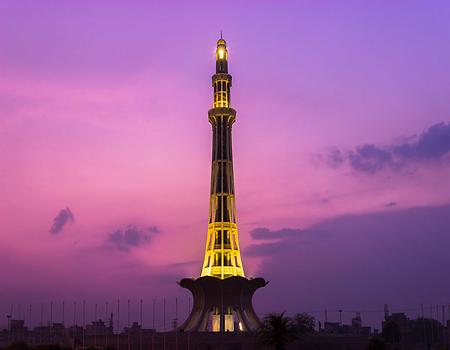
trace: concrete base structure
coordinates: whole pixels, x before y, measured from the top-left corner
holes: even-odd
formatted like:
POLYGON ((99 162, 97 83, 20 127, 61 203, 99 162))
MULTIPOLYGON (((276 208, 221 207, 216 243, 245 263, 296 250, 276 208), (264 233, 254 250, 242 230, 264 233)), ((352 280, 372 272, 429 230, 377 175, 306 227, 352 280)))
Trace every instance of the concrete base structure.
POLYGON ((252 299, 254 292, 259 288, 264 287, 268 283, 262 278, 249 279, 237 276, 230 277, 222 280, 214 277, 206 276, 195 279, 184 279, 179 282, 180 286, 191 291, 193 298, 193 308, 188 318, 179 328, 180 331, 189 332, 207 331, 216 332, 239 332, 254 331, 260 326, 260 322, 253 308, 252 299))

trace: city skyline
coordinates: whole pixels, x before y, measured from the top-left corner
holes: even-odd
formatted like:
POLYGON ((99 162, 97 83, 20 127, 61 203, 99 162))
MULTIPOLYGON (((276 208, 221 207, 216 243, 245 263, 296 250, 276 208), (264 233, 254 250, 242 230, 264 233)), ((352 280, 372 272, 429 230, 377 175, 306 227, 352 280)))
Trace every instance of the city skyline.
MULTIPOLYGON (((68 4, 49 2, 4 2, 0 4, 0 154, 0 209, 1 232, 0 265, 2 269, 0 313, 6 314, 11 305, 87 300, 91 305, 118 299, 189 298, 175 283, 185 276, 197 277, 201 269, 208 211, 211 133, 206 114, 211 105, 210 77, 217 37, 223 29, 233 59, 230 66, 234 79, 233 100, 239 115, 234 133, 236 193, 241 251, 247 277, 263 276, 271 283, 255 295, 255 309, 260 315, 270 311, 381 310, 385 302, 403 311, 429 304, 447 305, 450 301, 450 283, 445 278, 449 263, 450 223, 450 108, 447 98, 450 87, 450 51, 448 47, 450 6, 445 1, 396 3, 383 1, 376 4, 317 2, 287 2, 282 6, 269 2, 230 3, 231 17, 219 24, 212 14, 216 6, 203 1, 191 7, 182 2, 117 4, 107 7, 103 1, 68 4)), ((364 324, 377 325, 382 315, 363 314, 364 324)))

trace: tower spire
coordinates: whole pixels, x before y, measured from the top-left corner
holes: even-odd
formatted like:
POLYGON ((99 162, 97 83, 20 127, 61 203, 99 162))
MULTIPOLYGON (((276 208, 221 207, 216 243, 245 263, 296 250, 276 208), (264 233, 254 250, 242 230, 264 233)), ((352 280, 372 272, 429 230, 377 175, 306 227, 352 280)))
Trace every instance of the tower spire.
POLYGON ((221 32, 221 38, 217 41, 216 58, 216 73, 212 77, 212 84, 214 93, 213 106, 208 113, 213 133, 212 161, 209 219, 204 261, 201 276, 211 276, 223 279, 233 276, 245 276, 240 253, 236 217, 234 182, 232 155, 232 126, 236 118, 236 111, 231 108, 230 90, 233 78, 228 73, 228 54, 226 42, 223 38, 221 32))

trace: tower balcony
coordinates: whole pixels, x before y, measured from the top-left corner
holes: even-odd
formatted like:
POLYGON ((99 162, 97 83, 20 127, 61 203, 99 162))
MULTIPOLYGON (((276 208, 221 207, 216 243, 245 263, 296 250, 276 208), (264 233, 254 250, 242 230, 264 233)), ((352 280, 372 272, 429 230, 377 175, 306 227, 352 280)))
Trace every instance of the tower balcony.
POLYGON ((221 276, 223 270, 224 279, 225 278, 233 276, 244 276, 242 275, 242 271, 240 268, 231 266, 214 266, 206 269, 205 270, 206 275, 211 276, 221 276))
POLYGON ((224 243, 223 245, 219 242, 215 244, 214 245, 214 250, 223 250, 221 249, 225 250, 223 251, 230 250, 232 249, 231 244, 232 243, 224 243))
POLYGON ((236 118, 236 112, 237 111, 232 108, 228 107, 214 107, 208 111, 208 115, 210 123, 213 125, 217 124, 219 121, 223 122, 225 121, 229 123, 229 125, 231 125, 235 122, 236 118))

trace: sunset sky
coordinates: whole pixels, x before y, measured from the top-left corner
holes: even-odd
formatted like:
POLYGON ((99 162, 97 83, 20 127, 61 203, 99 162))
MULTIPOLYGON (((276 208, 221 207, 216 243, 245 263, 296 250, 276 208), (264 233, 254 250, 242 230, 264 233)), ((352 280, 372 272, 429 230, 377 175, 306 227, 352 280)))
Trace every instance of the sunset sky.
MULTIPOLYGON (((323 310, 343 309, 346 323, 358 311, 362 311, 363 323, 377 326, 385 303, 416 318, 420 305, 450 304, 450 98, 450 2, 437 0, 429 1, 111 1, 4 0, 0 2, 0 327, 13 304, 15 318, 31 302, 35 321, 40 304, 68 302, 87 300, 92 315, 92 304, 131 299, 134 304, 142 297, 148 311, 153 298, 166 298, 171 319, 175 297, 180 298, 181 318, 185 316, 189 294, 175 283, 182 278, 199 276, 206 237, 211 161, 211 130, 206 113, 212 105, 211 76, 214 72, 214 48, 222 29, 229 48, 229 70, 233 77, 232 105, 237 111, 233 143, 238 224, 246 276, 262 276, 271 282, 255 295, 255 309, 261 314, 271 311, 310 312, 323 322, 323 310)), ((338 320, 338 314, 330 311, 330 320, 338 320)))

